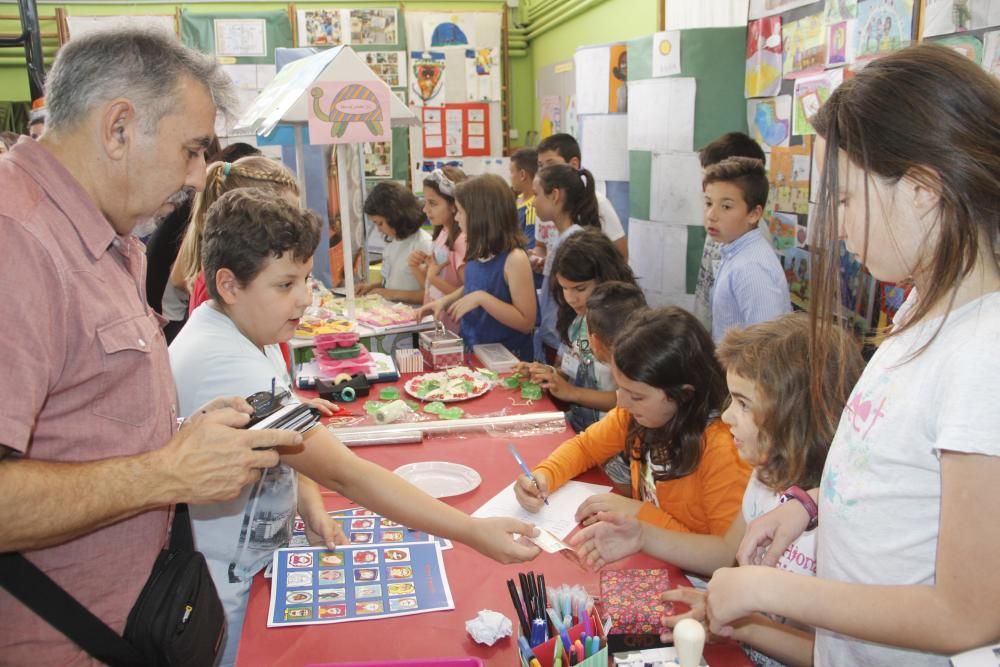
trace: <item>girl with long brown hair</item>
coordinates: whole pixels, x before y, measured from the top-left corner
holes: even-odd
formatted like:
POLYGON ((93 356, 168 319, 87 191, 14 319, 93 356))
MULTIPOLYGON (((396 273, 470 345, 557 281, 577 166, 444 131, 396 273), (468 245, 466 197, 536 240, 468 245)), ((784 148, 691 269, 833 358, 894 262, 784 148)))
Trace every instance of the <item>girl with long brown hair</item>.
MULTIPOLYGON (((873 61, 835 91, 813 119, 822 176, 816 216, 817 235, 812 268, 816 333, 834 326, 830 313, 837 302, 836 241, 841 237, 878 281, 913 283, 914 290, 847 400, 818 489, 811 492, 819 512, 806 511, 807 503, 788 503, 752 523, 738 555, 741 562, 771 564, 814 514, 818 522, 817 578, 794 577, 773 568, 753 566, 718 570, 709 586, 708 612, 715 630, 728 633, 728 624, 754 610, 774 613, 817 628, 816 664, 841 665, 949 665, 949 655, 1000 639, 1000 570, 995 566, 1000 547, 1000 436, 1000 413, 994 399, 1000 374, 1000 268, 997 263, 1000 214, 1000 85, 978 66, 948 48, 920 44, 873 61)), ((814 337, 813 368, 826 363, 832 350, 824 335, 814 337)))
POLYGON ((619 512, 657 526, 683 532, 724 535, 737 512, 750 474, 750 466, 740 460, 728 427, 719 420, 725 396, 725 376, 716 358, 710 335, 694 316, 675 306, 635 312, 614 340, 612 348, 612 373, 617 386, 618 406, 584 432, 561 445, 532 471, 538 486, 526 475, 519 476, 514 491, 522 507, 533 512, 540 510, 545 496, 581 473, 625 452, 630 460, 630 497, 610 493, 594 495, 581 503, 575 518, 587 524, 595 522, 600 512, 619 512))

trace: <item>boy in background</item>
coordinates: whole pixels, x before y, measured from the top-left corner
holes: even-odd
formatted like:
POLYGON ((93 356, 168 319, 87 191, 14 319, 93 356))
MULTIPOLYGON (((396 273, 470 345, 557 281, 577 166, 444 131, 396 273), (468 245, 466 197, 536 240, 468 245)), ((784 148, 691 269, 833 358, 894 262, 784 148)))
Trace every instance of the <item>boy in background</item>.
MULTIPOLYGON (((586 315, 590 348, 597 361, 610 366, 612 362, 612 347, 616 334, 623 329, 630 315, 648 307, 643 291, 636 284, 620 281, 608 281, 598 285, 587 299, 586 306, 586 315)), ((611 480, 617 492, 627 495, 631 493, 630 465, 626 453, 622 453, 606 461, 601 467, 611 480)))
POLYGON ((538 168, 537 150, 527 147, 517 150, 511 157, 510 166, 511 186, 517 197, 517 210, 520 227, 528 241, 525 247, 534 273, 535 289, 541 288, 544 264, 548 240, 555 230, 552 222, 537 220, 534 201, 533 181, 538 168))
POLYGON ((732 157, 705 169, 703 184, 705 205, 704 223, 709 238, 721 245, 720 252, 721 259, 712 293, 712 337, 718 343, 729 328, 739 328, 773 319, 791 310, 789 290, 782 267, 773 248, 758 228, 770 187, 762 161, 744 157, 732 157))
MULTIPOLYGON (((696 285, 693 313, 710 331, 712 330, 711 295, 720 258, 720 244, 706 237, 696 285)), ((742 132, 729 132, 720 136, 705 146, 699 153, 701 166, 703 170, 729 157, 745 157, 757 159, 765 163, 765 153, 754 139, 742 132)))
MULTIPOLYGON (((555 164, 567 164, 578 170, 581 168, 581 151, 577 140, 571 135, 564 133, 556 133, 542 140, 537 147, 538 169, 555 164)), ((596 192, 601 228, 604 233, 613 243, 621 255, 628 260, 628 248, 626 236, 621 222, 610 201, 601 192, 596 192)))

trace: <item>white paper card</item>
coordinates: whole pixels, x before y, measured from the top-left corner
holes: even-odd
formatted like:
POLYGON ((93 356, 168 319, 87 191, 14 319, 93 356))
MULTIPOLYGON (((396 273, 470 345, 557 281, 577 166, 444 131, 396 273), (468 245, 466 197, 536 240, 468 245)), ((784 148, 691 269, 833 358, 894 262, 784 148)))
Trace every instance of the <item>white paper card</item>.
POLYGON ((652 43, 652 76, 655 78, 675 75, 680 73, 680 31, 665 31, 654 33, 652 43))
POLYGON ((548 505, 544 505, 538 513, 533 514, 522 508, 516 499, 513 482, 474 512, 472 516, 477 518, 498 517, 512 517, 535 525, 548 531, 560 539, 564 539, 576 528, 575 512, 583 501, 593 495, 610 492, 612 487, 575 481, 570 481, 548 496, 548 505))
POLYGON ((686 295, 686 274, 688 225, 634 219, 630 219, 628 239, 630 263, 636 275, 638 283, 645 293, 650 306, 681 305, 694 300, 686 295))
POLYGON ((650 176, 650 217, 652 221, 679 223, 690 225, 702 225, 703 214, 702 171, 698 154, 693 152, 687 153, 673 152, 671 153, 653 153, 650 176))
POLYGON ((608 113, 609 109, 610 79, 610 47, 596 47, 577 50, 574 57, 576 84, 577 114, 608 113))
POLYGON ((628 116, 624 114, 604 114, 581 117, 581 137, 582 165, 594 174, 595 179, 606 181, 629 181, 629 159, 627 143, 628 131, 628 116))
POLYGON ((629 150, 670 151, 693 151, 695 91, 695 78, 664 78, 629 82, 628 145, 629 150))

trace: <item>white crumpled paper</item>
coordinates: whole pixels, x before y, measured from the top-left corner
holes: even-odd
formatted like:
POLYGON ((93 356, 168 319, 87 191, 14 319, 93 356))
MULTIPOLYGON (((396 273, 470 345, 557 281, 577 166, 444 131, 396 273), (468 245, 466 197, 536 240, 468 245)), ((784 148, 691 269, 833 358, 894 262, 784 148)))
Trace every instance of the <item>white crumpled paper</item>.
POLYGON ((481 610, 475 619, 466 620, 466 630, 475 641, 491 647, 496 641, 512 634, 512 621, 501 613, 490 610, 481 610))

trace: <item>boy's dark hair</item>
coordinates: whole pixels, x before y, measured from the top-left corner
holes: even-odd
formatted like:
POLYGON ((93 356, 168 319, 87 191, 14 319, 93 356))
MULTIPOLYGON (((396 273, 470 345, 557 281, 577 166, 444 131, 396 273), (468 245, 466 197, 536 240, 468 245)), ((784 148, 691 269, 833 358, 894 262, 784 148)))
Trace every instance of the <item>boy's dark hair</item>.
POLYGON ((582 227, 601 228, 600 217, 593 175, 586 169, 577 169, 567 164, 555 164, 539 169, 537 176, 544 192, 549 195, 555 188, 561 190, 565 199, 564 210, 569 213, 574 223, 582 227))
POLYGON ((679 307, 645 309, 633 314, 615 340, 613 354, 615 365, 625 377, 661 390, 677 405, 676 413, 663 428, 647 429, 631 418, 626 438, 627 450, 633 460, 646 461, 647 457, 663 471, 654 473, 654 480, 661 481, 683 477, 695 471, 701 459, 703 432, 713 416, 720 412, 727 394, 725 374, 715 356, 715 349, 710 334, 694 316, 679 307))
POLYGON ((487 174, 474 177, 459 184, 456 189, 456 200, 465 212, 467 221, 467 244, 466 261, 483 259, 522 247, 526 244, 526 239, 521 231, 517 213, 515 195, 504 179, 497 175, 487 174))
POLYGON ((606 281, 596 287, 587 301, 586 319, 589 333, 599 339, 604 345, 611 347, 617 334, 621 331, 625 323, 632 314, 646 307, 647 303, 641 288, 635 282, 615 281, 606 281))
POLYGON ((752 138, 743 132, 729 132, 713 140, 702 149, 699 154, 701 165, 703 169, 729 158, 734 157, 744 157, 756 159, 765 162, 765 153, 758 143, 752 138))
POLYGON ((742 157, 732 157, 710 166, 705 170, 703 178, 703 188, 709 184, 719 182, 730 183, 739 188, 750 212, 758 205, 763 209, 766 205, 769 192, 769 184, 765 167, 763 162, 757 159, 742 157))
POLYGON ((577 283, 593 280, 599 285, 609 280, 635 282, 634 275, 626 260, 620 254, 609 239, 598 229, 590 228, 572 235, 560 244, 555 254, 551 269, 552 278, 550 287, 553 299, 557 306, 556 330, 563 342, 570 344, 569 329, 576 316, 576 312, 567 302, 557 277, 577 283))
POLYGON ((533 148, 527 147, 516 150, 511 157, 511 161, 515 164, 516 168, 527 172, 529 178, 533 179, 538 169, 538 151, 533 148))
POLYGON ((223 195, 208 209, 202 239, 202 254, 206 287, 213 300, 220 301, 215 278, 217 271, 225 267, 232 272, 241 286, 246 286, 260 274, 269 258, 278 258, 290 251, 295 261, 304 262, 311 258, 320 241, 320 220, 310 211, 292 204, 270 193, 251 188, 238 188, 223 195))
POLYGON ((397 240, 406 239, 419 230, 423 223, 425 218, 419 202, 413 193, 401 184, 391 181, 384 181, 375 185, 370 192, 364 203, 364 213, 368 215, 377 215, 383 217, 388 225, 396 232, 397 240))
POLYGON ((567 163, 574 158, 582 159, 580 147, 577 141, 572 135, 565 133, 557 133, 545 138, 537 145, 536 150, 538 154, 545 152, 552 151, 558 153, 567 163))

